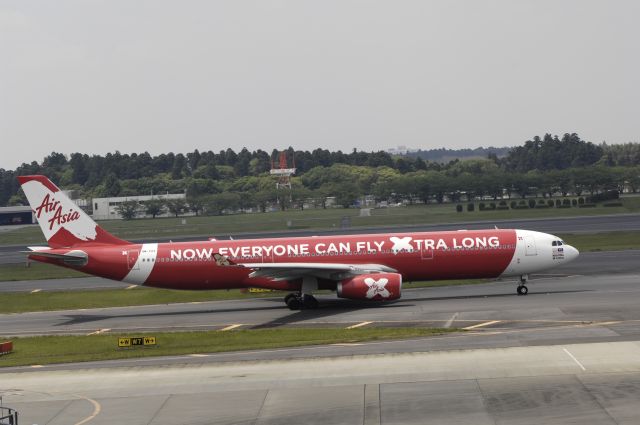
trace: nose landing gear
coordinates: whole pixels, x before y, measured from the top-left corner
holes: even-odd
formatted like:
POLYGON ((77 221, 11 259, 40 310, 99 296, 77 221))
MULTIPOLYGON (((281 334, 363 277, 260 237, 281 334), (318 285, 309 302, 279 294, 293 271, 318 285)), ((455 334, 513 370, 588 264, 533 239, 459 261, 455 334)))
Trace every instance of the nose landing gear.
POLYGON ((528 289, 526 285, 526 283, 528 279, 528 275, 521 275, 520 278, 519 284, 517 288, 517 291, 518 295, 527 295, 528 293, 528 289))

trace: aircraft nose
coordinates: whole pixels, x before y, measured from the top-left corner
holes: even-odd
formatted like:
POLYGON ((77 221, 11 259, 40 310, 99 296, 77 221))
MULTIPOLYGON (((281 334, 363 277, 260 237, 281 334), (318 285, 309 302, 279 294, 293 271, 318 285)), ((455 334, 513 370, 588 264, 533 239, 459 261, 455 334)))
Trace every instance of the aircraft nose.
POLYGON ((566 260, 571 261, 575 260, 579 255, 579 251, 575 248, 574 247, 569 245, 565 245, 565 256, 566 260))

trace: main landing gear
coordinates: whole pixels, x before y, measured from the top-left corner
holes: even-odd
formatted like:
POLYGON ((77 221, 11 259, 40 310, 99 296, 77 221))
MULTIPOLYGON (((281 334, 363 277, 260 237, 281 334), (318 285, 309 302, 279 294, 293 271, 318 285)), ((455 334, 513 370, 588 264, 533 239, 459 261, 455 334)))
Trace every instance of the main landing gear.
POLYGON ((318 308, 318 302, 316 298, 311 295, 312 292, 318 289, 318 282, 316 276, 303 276, 300 291, 301 292, 288 294, 284 299, 285 303, 291 310, 314 309, 318 308))
POLYGON ((290 293, 283 299, 290 310, 314 309, 318 308, 319 303, 315 297, 311 295, 307 294, 302 295, 295 293, 290 293))
POLYGON ((518 295, 527 295, 528 293, 528 289, 526 285, 526 283, 528 279, 528 275, 524 275, 520 276, 520 281, 517 290, 518 295))

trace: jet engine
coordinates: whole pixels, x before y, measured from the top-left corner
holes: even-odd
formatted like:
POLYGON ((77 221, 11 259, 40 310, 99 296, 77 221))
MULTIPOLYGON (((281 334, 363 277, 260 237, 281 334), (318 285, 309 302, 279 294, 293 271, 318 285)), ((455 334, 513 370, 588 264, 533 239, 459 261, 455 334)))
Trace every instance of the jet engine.
POLYGON ((402 277, 399 273, 377 273, 373 274, 365 274, 346 279, 338 283, 337 288, 337 297, 358 300, 366 300, 385 301, 398 299, 401 295, 402 277))

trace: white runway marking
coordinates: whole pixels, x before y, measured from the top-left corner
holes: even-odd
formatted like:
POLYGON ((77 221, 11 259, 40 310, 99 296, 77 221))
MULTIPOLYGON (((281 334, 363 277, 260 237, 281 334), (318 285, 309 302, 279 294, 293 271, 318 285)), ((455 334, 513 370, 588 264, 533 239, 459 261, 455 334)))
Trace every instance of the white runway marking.
POLYGON ((565 348, 563 348, 564 352, 580 367, 583 371, 586 371, 586 369, 571 353, 565 348))
POLYGON ((131 285, 127 287, 126 286, 125 290, 128 290, 136 288, 139 285, 131 285))
POLYGON ((107 332, 111 330, 110 328, 103 328, 105 329, 100 329, 94 332, 88 333, 87 336, 94 335, 98 335, 102 333, 107 332))
POLYGON ((237 328, 243 326, 243 324, 235 324, 226 327, 222 329, 219 330, 221 331, 229 331, 237 328))
POLYGON ((35 289, 31 291, 32 295, 34 293, 37 293, 41 291, 41 289, 35 289))
POLYGON ((465 330, 470 330, 488 326, 502 322, 499 320, 495 320, 493 321, 489 321, 463 328, 465 330))
POLYGON ((453 323, 458 316, 460 314, 457 312, 445 323, 444 328, 450 328, 453 323))
POLYGON ((345 329, 353 329, 365 326, 370 324, 374 322, 370 321, 366 321, 348 327, 345 329))

